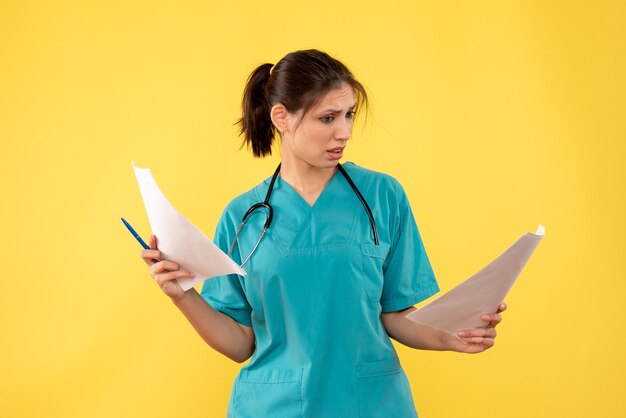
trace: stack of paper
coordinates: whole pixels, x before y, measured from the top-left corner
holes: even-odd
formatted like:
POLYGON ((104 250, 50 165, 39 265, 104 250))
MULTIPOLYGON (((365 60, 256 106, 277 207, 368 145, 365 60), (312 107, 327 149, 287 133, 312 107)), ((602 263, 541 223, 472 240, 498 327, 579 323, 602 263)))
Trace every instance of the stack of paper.
POLYGON ((133 162, 133 166, 153 233, 157 238, 159 251, 163 254, 163 259, 173 261, 180 265, 180 269, 195 273, 195 278, 178 279, 178 283, 185 291, 208 278, 233 273, 245 276, 245 271, 172 206, 161 191, 147 168, 137 168, 133 162))
POLYGON ((457 332, 461 330, 486 327, 486 323, 480 320, 481 313, 495 313, 498 306, 503 300, 546 232, 541 224, 535 234, 528 233, 523 236, 502 254, 479 272, 445 294, 421 308, 407 315, 407 317, 415 322, 434 328, 446 331, 456 336, 457 332))

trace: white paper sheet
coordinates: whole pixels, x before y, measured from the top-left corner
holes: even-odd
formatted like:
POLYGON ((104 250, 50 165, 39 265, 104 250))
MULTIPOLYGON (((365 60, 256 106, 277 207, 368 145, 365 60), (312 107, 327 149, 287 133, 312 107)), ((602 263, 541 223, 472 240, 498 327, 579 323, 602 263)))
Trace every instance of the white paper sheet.
POLYGON ((246 276, 245 271, 172 206, 157 185, 148 168, 138 168, 132 163, 153 233, 157 237, 159 250, 162 254, 164 259, 176 262, 181 269, 195 273, 195 278, 176 279, 184 291, 209 278, 232 273, 246 276))
POLYGON ((504 299, 545 233, 545 228, 540 224, 536 234, 526 233, 508 249, 479 272, 445 294, 421 308, 405 316, 419 324, 446 331, 455 336, 461 330, 475 328, 484 328, 487 324, 479 319, 482 313, 491 313, 496 312, 498 306, 504 299))

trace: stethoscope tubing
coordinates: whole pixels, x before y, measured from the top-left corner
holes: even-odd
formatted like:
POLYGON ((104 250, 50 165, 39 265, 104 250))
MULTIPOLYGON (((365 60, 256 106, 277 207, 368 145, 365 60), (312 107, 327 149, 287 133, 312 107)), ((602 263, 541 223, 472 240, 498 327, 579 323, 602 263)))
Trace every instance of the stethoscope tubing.
MULTIPOLYGON (((238 228, 229 250, 229 255, 231 255, 238 237, 245 223, 250 215, 256 210, 263 208, 267 210, 267 218, 260 236, 256 242, 252 250, 241 264, 241 267, 243 267, 255 251, 264 235, 271 224, 273 219, 273 209, 269 202, 275 182, 280 172, 281 165, 280 162, 272 177, 264 201, 253 205, 246 211, 238 228)), ((360 192, 358 188, 340 163, 336 164, 338 169, 349 184, 363 206, 369 219, 373 235, 374 245, 379 245, 379 237, 374 217, 370 208, 367 202, 360 192)))
POLYGON ((367 215, 369 219, 371 226, 375 245, 379 245, 379 240, 378 233, 375 221, 371 210, 367 202, 362 195, 359 190, 345 170, 342 165, 338 163, 337 166, 339 170, 344 177, 350 185, 364 207, 367 215))

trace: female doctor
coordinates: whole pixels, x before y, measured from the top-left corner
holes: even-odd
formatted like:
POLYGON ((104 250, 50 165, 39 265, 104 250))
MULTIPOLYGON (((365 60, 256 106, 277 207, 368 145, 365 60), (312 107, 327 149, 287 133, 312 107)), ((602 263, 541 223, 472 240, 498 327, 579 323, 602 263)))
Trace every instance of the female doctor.
POLYGON ((352 132, 355 113, 367 105, 366 91, 342 63, 317 50, 291 52, 274 65, 265 63, 252 72, 244 92, 241 131, 256 158, 268 155, 277 131, 283 158, 274 175, 229 203, 219 221, 213 241, 249 272, 246 278, 232 275, 206 280, 200 294, 192 288, 184 293, 174 279, 194 276, 171 261, 161 260, 156 237, 150 237, 150 249, 141 253, 155 281, 211 347, 237 362, 251 361, 241 369, 233 387, 228 417, 334 417, 417 417, 410 388, 390 338, 413 348, 478 353, 493 346, 504 303, 495 312, 481 315, 485 328, 459 331, 459 338, 417 324, 405 318, 414 305, 439 291, 405 192, 394 178, 350 163, 339 165, 352 132))

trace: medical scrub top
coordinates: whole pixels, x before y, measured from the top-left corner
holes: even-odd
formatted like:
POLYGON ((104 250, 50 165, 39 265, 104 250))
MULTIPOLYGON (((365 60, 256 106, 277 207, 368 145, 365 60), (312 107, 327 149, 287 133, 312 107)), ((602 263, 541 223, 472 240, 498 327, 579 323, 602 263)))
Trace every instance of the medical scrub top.
MULTIPOLYGON (((424 300, 439 290, 404 190, 396 180, 389 176, 346 163, 344 167, 369 204, 376 222, 380 244, 374 245, 372 229, 364 207, 342 174, 337 171, 312 207, 291 186, 279 177, 276 181, 270 200, 274 213, 272 224, 245 266, 247 276, 230 275, 206 280, 201 295, 211 306, 254 330, 256 346, 249 363, 242 368, 234 383, 227 416, 232 418, 347 417, 405 418, 417 416, 407 378, 381 320, 381 313, 402 310, 424 300)), ((269 178, 262 183, 234 200, 225 209, 216 229, 215 242, 223 251, 228 251, 244 213, 254 204, 264 200, 270 182, 269 178)), ((258 209, 245 224, 232 255, 239 262, 249 254, 261 233, 267 216, 258 209)))

